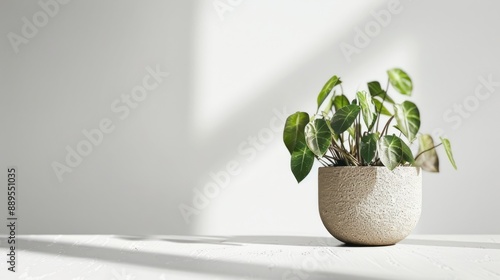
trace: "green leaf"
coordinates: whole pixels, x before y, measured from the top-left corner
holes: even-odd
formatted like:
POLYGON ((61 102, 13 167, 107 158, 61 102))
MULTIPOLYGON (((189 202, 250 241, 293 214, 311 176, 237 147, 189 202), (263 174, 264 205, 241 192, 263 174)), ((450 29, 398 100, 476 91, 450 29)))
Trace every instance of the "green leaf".
POLYGON ((352 138, 354 139, 355 137, 355 129, 354 125, 351 125, 347 130, 347 131, 352 138))
POLYGON ((321 157, 326 153, 331 143, 332 139, 332 134, 328 126, 328 122, 323 118, 313 120, 315 121, 308 123, 305 129, 305 136, 307 145, 309 148, 316 156, 321 157))
POLYGON ((415 162, 415 160, 411 150, 405 142, 401 140, 401 146, 403 153, 403 160, 413 165, 415 162))
POLYGON ((451 144, 449 140, 445 138, 440 138, 443 144, 444 148, 449 160, 456 171, 457 168, 452 152, 451 144))
POLYGON ((309 173, 313 165, 314 161, 314 154, 307 146, 304 142, 299 142, 295 148, 291 156, 291 170, 299 184, 309 173))
POLYGON ((331 126, 336 134, 340 134, 347 130, 353 123, 358 115, 360 110, 360 107, 356 105, 349 105, 340 109, 333 115, 331 123, 331 126))
POLYGON ((416 105, 409 101, 405 101, 401 104, 394 105, 395 113, 395 118, 397 122, 397 126, 400 131, 405 135, 410 143, 414 140, 419 130, 420 126, 420 116, 419 111, 416 105))
POLYGON ((404 158, 404 154, 402 145, 403 141, 398 137, 393 135, 388 135, 390 136, 385 136, 380 139, 378 143, 378 151, 381 162, 389 169, 392 170, 403 162, 404 158))
POLYGON ((418 157, 416 161, 415 165, 420 167, 424 170, 430 172, 439 172, 439 159, 436 151, 433 139, 430 134, 424 134, 419 137, 419 144, 418 157))
POLYGON ((363 118, 363 119, 368 130, 370 132, 372 128, 375 123, 377 116, 375 106, 370 95, 363 91, 361 92, 357 92, 357 98, 359 101, 363 118))
POLYGON ((334 103, 335 91, 334 92, 334 93, 330 99, 329 97, 328 103, 324 106, 322 111, 323 113, 323 115, 328 115, 328 114, 332 109, 334 103))
POLYGON ((350 105, 349 101, 346 96, 342 94, 342 95, 335 96, 334 100, 333 98, 333 103, 336 111, 337 111, 342 108, 348 105, 350 105))
POLYGON ((305 145, 305 136, 304 131, 305 127, 309 122, 309 115, 304 112, 296 112, 288 117, 285 124, 283 135, 283 140, 291 155, 292 154, 298 142, 302 141, 305 145))
POLYGON ((387 95, 386 91, 382 89, 380 84, 378 81, 368 82, 368 87, 370 95, 374 98, 380 98, 381 102, 383 100, 386 102, 393 104, 395 103, 393 99, 387 95))
POLYGON ((373 159, 375 156, 377 149, 377 144, 379 136, 378 133, 371 133, 366 135, 361 138, 360 148, 361 156, 365 162, 369 164, 373 159))
POLYGON ((329 79, 324 86, 320 92, 317 98, 317 103, 318 109, 319 109, 321 105, 335 86, 341 84, 341 82, 340 78, 335 75, 329 79))
POLYGON ((398 68, 394 68, 387 71, 391 85, 401 94, 411 96, 412 91, 413 87, 412 82, 409 76, 402 70, 398 68))
POLYGON ((376 110, 377 114, 379 112, 380 114, 388 116, 392 116, 393 114, 384 106, 383 106, 382 102, 377 99, 373 99, 373 100, 376 110))

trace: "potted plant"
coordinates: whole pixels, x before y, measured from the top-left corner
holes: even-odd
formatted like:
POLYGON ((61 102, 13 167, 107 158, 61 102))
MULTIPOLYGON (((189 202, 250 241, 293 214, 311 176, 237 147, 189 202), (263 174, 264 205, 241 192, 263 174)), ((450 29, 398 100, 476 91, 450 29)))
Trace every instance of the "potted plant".
POLYGON ((420 116, 418 108, 414 103, 407 100, 399 104, 388 95, 389 85, 403 96, 411 96, 413 88, 412 80, 403 70, 396 68, 387 71, 388 79, 385 91, 377 81, 369 82, 366 90, 357 91, 354 99, 350 100, 345 96, 340 78, 335 76, 329 79, 318 95, 316 113, 312 116, 304 112, 297 112, 289 116, 286 121, 283 136, 284 142, 291 155, 291 171, 299 183, 309 174, 315 159, 325 166, 319 168, 318 180, 319 208, 321 219, 327 230, 336 238, 345 243, 364 245, 386 245, 395 244, 409 235, 416 225, 420 216, 422 199, 421 192, 422 177, 421 170, 439 173, 439 160, 435 148, 442 145, 452 165, 456 169, 449 139, 440 138, 441 143, 435 145, 431 134, 419 134, 420 116), (410 149, 418 143, 419 148, 415 153, 410 149))

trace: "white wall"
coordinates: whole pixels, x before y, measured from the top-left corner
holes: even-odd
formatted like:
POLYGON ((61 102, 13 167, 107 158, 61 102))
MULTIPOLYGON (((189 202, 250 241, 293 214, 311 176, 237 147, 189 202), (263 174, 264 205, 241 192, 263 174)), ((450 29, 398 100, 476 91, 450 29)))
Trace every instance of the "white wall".
MULTIPOLYGON (((22 17, 30 18, 42 8, 35 2, 2 1, 0 5, 1 41, 0 122, 4 131, 0 148, 2 166, 17 165, 19 169, 19 215, 22 233, 223 234, 281 234, 326 235, 317 212, 316 170, 298 186, 289 170, 289 155, 280 138, 283 116, 299 110, 313 111, 316 95, 325 81, 334 73, 343 77, 345 91, 352 93, 368 81, 377 79, 385 83, 385 70, 400 66, 410 74, 415 84, 413 100, 420 106, 424 133, 440 128, 452 141, 459 170, 453 171, 442 153, 441 174, 425 174, 423 215, 416 231, 422 233, 499 233, 500 189, 493 176, 498 151, 494 149, 495 127, 494 112, 500 85, 474 109, 474 91, 484 76, 500 82, 497 27, 500 23, 495 11, 500 7, 495 1, 439 1, 400 1, 390 19, 358 52, 347 58, 339 48, 342 43, 355 45, 356 27, 363 29, 374 21, 374 14, 388 9, 388 1, 361 2, 277 0, 273 1, 84 1, 74 0, 60 7, 60 11, 15 53, 7 35, 10 31, 21 35, 22 17), (84 138, 81 130, 96 128, 103 118, 110 118, 117 127, 76 167, 59 182, 51 166, 54 161, 64 162, 67 145, 74 147, 84 138), (148 65, 171 73, 123 120, 109 106, 143 81, 148 65), (206 201, 200 199, 195 193, 214 184, 225 185, 222 191, 206 201), (193 207, 193 194, 197 203, 204 203, 186 223, 178 207, 193 207), (472 111, 458 123, 453 104, 465 103, 472 111), (209 174, 234 173, 218 181, 209 174), (222 10, 224 2, 233 5, 226 11, 216 9, 214 3, 222 10), (480 139, 477 131, 483 132, 488 138, 480 139), (455 119, 444 119, 445 112, 455 119)), ((4 212, 5 194, 2 190, 0 200, 4 212)), ((5 170, 0 179, 5 182, 5 170)))

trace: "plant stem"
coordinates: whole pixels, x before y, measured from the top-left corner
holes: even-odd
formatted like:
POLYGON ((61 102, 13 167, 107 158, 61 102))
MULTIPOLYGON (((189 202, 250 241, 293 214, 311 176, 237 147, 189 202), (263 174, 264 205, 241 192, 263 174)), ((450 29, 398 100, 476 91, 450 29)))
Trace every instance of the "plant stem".
POLYGON ((394 116, 390 116, 392 117, 390 118, 389 119, 381 132, 381 134, 379 138, 380 140, 384 135, 384 130, 387 135, 388 127, 390 123, 394 118, 394 116))
POLYGON ((359 166, 359 163, 355 157, 354 157, 349 153, 344 150, 344 149, 337 147, 336 148, 334 147, 335 150, 344 156, 345 160, 351 162, 353 165, 358 166, 359 166))
POLYGON ((415 158, 415 160, 417 160, 419 156, 420 156, 424 153, 436 148, 440 146, 441 145, 443 144, 441 143, 439 144, 438 144, 434 146, 419 153, 415 158))
POLYGON ((344 141, 344 136, 343 138, 344 133, 342 133, 339 135, 341 147, 344 151, 345 150, 344 141))
POLYGON ((316 158, 323 166, 328 166, 328 163, 327 163, 319 157, 317 155, 316 158))
POLYGON ((355 142, 355 154, 358 160, 358 162, 361 162, 362 164, 360 153, 360 147, 359 142, 360 144, 361 125, 360 114, 358 114, 358 118, 357 123, 355 121, 355 133, 356 137, 355 142))
POLYGON ((332 159, 333 157, 336 161, 340 161, 341 157, 339 153, 336 151, 335 147, 338 147, 338 144, 335 141, 331 143, 333 144, 329 147, 329 149, 332 155, 332 159))
POLYGON ((333 165, 337 164, 336 163, 335 160, 336 159, 332 157, 327 155, 324 155, 324 159, 325 158, 333 165))
POLYGON ((389 87, 389 77, 387 80, 387 83, 384 97, 382 101, 378 112, 377 113, 377 118, 376 131, 378 131, 379 125, 380 116, 382 108, 384 104, 385 100, 387 96, 387 92, 389 87))
POLYGON ((386 96, 387 96, 387 92, 389 87, 390 80, 389 82, 389 77, 388 77, 385 91, 386 92, 386 96))
POLYGON ((350 150, 352 150, 352 141, 351 136, 348 132, 348 142, 350 150))
POLYGON ((335 153, 333 149, 333 145, 336 143, 332 142, 333 143, 329 146, 329 150, 332 155, 332 157, 335 157, 335 153))

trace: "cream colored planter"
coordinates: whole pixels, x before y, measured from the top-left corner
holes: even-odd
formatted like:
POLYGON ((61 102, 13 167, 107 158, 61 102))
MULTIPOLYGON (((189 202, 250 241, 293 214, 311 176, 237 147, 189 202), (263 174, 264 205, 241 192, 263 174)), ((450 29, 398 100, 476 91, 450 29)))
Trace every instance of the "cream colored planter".
POLYGON ((414 167, 398 167, 391 171, 385 167, 323 167, 319 168, 319 210, 322 221, 327 230, 337 239, 346 243, 364 245, 389 245, 397 243, 409 235, 416 225, 420 217, 422 200, 422 175, 421 169, 414 167))

